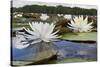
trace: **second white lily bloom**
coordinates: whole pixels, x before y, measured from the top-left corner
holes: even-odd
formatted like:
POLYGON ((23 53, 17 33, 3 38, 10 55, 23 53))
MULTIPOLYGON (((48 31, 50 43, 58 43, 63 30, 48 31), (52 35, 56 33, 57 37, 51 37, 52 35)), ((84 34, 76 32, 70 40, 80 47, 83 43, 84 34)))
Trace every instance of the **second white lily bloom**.
POLYGON ((91 31, 92 27, 93 28, 92 24, 94 23, 92 22, 88 23, 88 18, 87 16, 84 20, 83 16, 79 16, 81 17, 75 17, 72 21, 71 19, 71 23, 67 23, 70 25, 68 27, 73 30, 75 31, 73 32, 87 32, 91 31))

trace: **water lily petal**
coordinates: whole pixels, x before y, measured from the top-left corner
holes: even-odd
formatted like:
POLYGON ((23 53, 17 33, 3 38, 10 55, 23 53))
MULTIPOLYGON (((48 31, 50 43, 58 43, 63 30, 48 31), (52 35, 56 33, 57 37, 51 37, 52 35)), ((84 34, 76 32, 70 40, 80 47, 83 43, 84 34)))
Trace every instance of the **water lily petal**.
POLYGON ((34 41, 30 44, 35 44, 40 42, 43 41, 39 39, 34 41))

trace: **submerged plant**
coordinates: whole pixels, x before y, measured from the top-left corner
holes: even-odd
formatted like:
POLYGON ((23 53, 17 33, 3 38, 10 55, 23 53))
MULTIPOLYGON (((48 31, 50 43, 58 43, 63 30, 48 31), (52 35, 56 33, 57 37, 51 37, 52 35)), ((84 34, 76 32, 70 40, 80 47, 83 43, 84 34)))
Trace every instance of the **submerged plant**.
POLYGON ((53 41, 57 41, 59 37, 59 36, 55 34, 59 31, 53 32, 53 31, 55 27, 54 23, 48 24, 50 23, 37 22, 33 22, 31 23, 33 24, 29 23, 31 30, 26 28, 24 28, 25 30, 28 34, 22 33, 19 34, 21 35, 17 35, 16 46, 15 44, 16 48, 17 48, 21 49, 26 48, 30 46, 32 46, 36 45, 37 47, 37 48, 41 49, 42 48, 46 48, 46 49, 50 48, 50 46, 54 45, 52 43, 53 41))
POLYGON ((75 31, 73 32, 90 32, 93 27, 93 25, 92 27, 93 22, 88 23, 88 18, 87 16, 84 20, 83 16, 78 16, 80 17, 76 17, 72 20, 70 21, 72 22, 67 24, 69 25, 68 28, 69 28, 73 30, 75 31))
POLYGON ((41 14, 40 19, 43 20, 43 21, 48 19, 50 17, 46 14, 41 14))

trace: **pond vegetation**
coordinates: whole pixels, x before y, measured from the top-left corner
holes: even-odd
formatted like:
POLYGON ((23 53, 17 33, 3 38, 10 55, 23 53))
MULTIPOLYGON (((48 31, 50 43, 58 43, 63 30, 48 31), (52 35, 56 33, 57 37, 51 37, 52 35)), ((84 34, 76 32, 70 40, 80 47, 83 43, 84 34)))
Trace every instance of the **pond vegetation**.
POLYGON ((64 7, 60 6, 54 7, 41 6, 35 5, 29 5, 31 6, 26 6, 18 8, 11 8, 13 9, 12 16, 12 35, 14 34, 16 36, 12 36, 12 61, 12 65, 26 65, 45 64, 51 64, 66 63, 81 62, 85 62, 96 61, 97 59, 97 15, 97 10, 95 9, 83 9, 75 7, 73 8, 64 7), (41 8, 43 9, 36 10, 34 9, 36 8, 41 8), (30 9, 29 8, 29 7, 35 10, 34 11, 30 9), (53 57, 51 56, 57 56, 52 58, 54 59, 49 59, 53 57), (59 12, 57 12, 55 14, 55 10, 59 12), (45 11, 46 11, 47 8, 47 12, 42 12, 45 11), (64 9, 67 8, 66 10, 64 9), (26 10, 29 9, 28 11, 26 10), (63 9, 62 11, 60 10, 63 9), (78 11, 79 13, 76 12, 78 11), (58 9, 55 9, 56 8, 58 9), (41 12, 43 13, 40 13, 41 12))

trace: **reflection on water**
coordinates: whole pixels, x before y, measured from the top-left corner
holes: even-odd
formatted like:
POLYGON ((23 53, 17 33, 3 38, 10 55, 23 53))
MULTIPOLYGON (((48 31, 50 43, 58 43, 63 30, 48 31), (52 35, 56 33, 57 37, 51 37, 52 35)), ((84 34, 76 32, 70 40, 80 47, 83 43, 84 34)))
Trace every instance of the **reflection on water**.
POLYGON ((58 54, 59 56, 57 57, 61 57, 58 59, 65 58, 85 58, 90 59, 91 58, 96 59, 97 55, 97 49, 96 51, 97 47, 96 49, 96 44, 92 44, 82 43, 77 43, 65 41, 62 41, 54 43, 57 45, 59 52, 58 50, 58 54))
MULTIPOLYGON (((58 51, 57 52, 57 56, 58 60, 62 60, 66 58, 82 58, 85 59, 83 58, 92 59, 96 59, 97 57, 97 48, 96 43, 91 44, 85 43, 78 43, 66 41, 60 41, 58 42, 54 42, 54 43, 56 46, 58 51)), ((13 60, 34 60, 35 52, 35 48, 34 47, 30 48, 20 49, 16 49, 14 46, 15 40, 13 37, 13 41, 11 42, 13 42, 12 47, 12 56, 13 60)))

